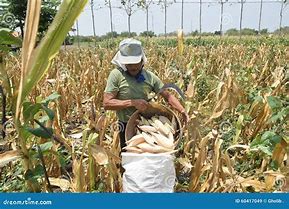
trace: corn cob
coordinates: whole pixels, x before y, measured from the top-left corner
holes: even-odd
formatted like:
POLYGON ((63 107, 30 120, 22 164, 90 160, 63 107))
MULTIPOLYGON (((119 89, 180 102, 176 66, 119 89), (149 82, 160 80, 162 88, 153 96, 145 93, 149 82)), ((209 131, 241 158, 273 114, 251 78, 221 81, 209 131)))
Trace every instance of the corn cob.
POLYGON ((150 119, 148 119, 148 121, 149 125, 153 125, 154 124, 152 120, 150 119))
POLYGON ((132 146, 127 146, 122 149, 124 149, 129 152, 136 153, 140 154, 144 152, 140 149, 140 148, 132 146))
POLYGON ((128 146, 132 147, 135 146, 140 143, 144 142, 145 140, 142 134, 138 134, 140 135, 133 136, 130 140, 126 142, 128 146))
POLYGON ((149 144, 145 142, 139 144, 136 146, 144 152, 155 153, 156 149, 154 145, 149 144))
POLYGON ((168 149, 157 145, 153 145, 143 142, 145 143, 142 143, 136 146, 144 152, 153 153, 159 153, 172 151, 172 149, 168 149))
POLYGON ((155 138, 151 136, 151 135, 144 132, 142 132, 142 136, 143 136, 145 141, 149 144, 151 145, 155 145, 156 143, 155 138))
POLYGON ((175 130, 172 123, 167 117, 163 116, 159 116, 159 120, 167 127, 171 130, 172 130, 173 133, 175 133, 175 130))
POLYGON ((151 119, 153 120, 153 126, 159 131, 163 134, 167 136, 169 134, 170 130, 169 128, 164 125, 161 121, 156 118, 151 119))
POLYGON ((171 124, 167 123, 163 124, 169 129, 170 129, 170 133, 171 133, 175 134, 175 130, 171 124))
POLYGON ((157 145, 164 147, 164 148, 173 149, 174 145, 173 140, 172 141, 168 138, 162 135, 163 134, 156 133, 152 133, 153 137, 154 135, 154 140, 156 141, 157 145))
POLYGON ((149 121, 142 116, 140 116, 141 121, 142 122, 138 124, 142 125, 150 125, 149 121))
POLYGON ((171 125, 171 122, 167 117, 163 116, 160 115, 159 118, 160 121, 164 124, 169 123, 167 124, 171 125))
POLYGON ((173 148, 166 148, 161 146, 155 145, 156 149, 156 153, 162 153, 169 152, 173 151, 173 148))
POLYGON ((141 131, 148 132, 157 132, 157 129, 155 127, 148 125, 140 125, 142 126, 138 126, 138 127, 141 131))
POLYGON ((170 142, 174 142, 174 136, 172 132, 170 132, 168 136, 168 138, 170 142))

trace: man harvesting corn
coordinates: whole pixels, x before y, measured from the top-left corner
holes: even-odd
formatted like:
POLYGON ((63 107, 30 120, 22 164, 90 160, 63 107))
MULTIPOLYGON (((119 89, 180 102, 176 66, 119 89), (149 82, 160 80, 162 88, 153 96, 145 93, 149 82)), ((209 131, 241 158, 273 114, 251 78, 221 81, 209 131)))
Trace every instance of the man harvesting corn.
MULTIPOLYGON (((119 49, 112 61, 112 62, 117 68, 112 70, 107 80, 107 83, 104 94, 103 105, 106 110, 116 110, 117 115, 121 129, 119 135, 121 148, 125 147, 125 131, 126 125, 130 117, 136 110, 145 111, 148 107, 148 96, 152 91, 158 93, 164 84, 155 74, 148 70, 144 69, 144 64, 146 63, 147 59, 145 55, 140 41, 133 39, 125 39, 119 43, 119 49)), ((167 91, 164 91, 160 93, 172 107, 182 114, 184 121, 188 123, 189 117, 184 108, 176 97, 167 91)))

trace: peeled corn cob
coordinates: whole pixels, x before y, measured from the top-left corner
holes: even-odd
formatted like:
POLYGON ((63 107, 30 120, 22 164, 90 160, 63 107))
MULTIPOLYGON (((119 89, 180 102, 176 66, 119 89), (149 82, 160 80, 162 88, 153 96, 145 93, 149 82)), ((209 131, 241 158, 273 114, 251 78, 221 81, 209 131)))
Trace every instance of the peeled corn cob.
POLYGON ((173 149, 174 145, 173 141, 172 141, 168 138, 162 135, 163 134, 156 133, 152 133, 152 134, 154 137, 154 139, 158 145, 162 146, 169 149, 173 149))
POLYGON ((165 135, 168 135, 171 130, 163 124, 160 120, 156 119, 153 119, 154 124, 153 125, 156 129, 165 135))
POLYGON ((171 141, 169 142, 174 142, 174 136, 172 132, 170 132, 168 136, 168 139, 171 141))
POLYGON ((171 122, 167 117, 163 116, 159 116, 159 120, 164 124, 169 123, 167 124, 172 125, 171 122))
POLYGON ((157 132, 157 129, 155 127, 148 125, 140 125, 142 126, 138 126, 138 127, 141 131, 148 132, 157 132))
POLYGON ((144 152, 155 153, 156 151, 156 149, 154 145, 149 144, 145 142, 139 144, 136 146, 144 152))
POLYGON ((175 131, 175 130, 171 124, 167 123, 163 124, 169 129, 170 129, 170 133, 173 133, 174 135, 175 131))
POLYGON ((130 140, 126 142, 128 146, 132 147, 135 146, 140 143, 144 142, 145 140, 142 134, 138 134, 140 135, 136 135, 130 139, 130 140))
POLYGON ((142 126, 143 125, 150 125, 149 121, 142 116, 140 116, 142 126))
POLYGON ((139 148, 144 152, 153 153, 159 153, 172 151, 172 149, 168 149, 157 145, 153 145, 146 143, 142 143, 136 146, 139 148))
POLYGON ((136 121, 138 124, 136 130, 137 135, 136 135, 126 142, 128 146, 124 148, 129 152, 138 153, 173 153, 175 144, 174 141, 174 136, 176 129, 177 131, 176 119, 173 117, 171 122, 167 117, 163 116, 154 116, 149 119, 140 116, 140 119, 136 121))
POLYGON ((140 148, 132 146, 127 146, 122 149, 124 149, 129 152, 135 153, 139 153, 139 154, 144 152, 140 149, 140 148))
POLYGON ((142 134, 145 140, 148 144, 155 145, 156 143, 155 138, 148 134, 144 132, 142 132, 142 134))

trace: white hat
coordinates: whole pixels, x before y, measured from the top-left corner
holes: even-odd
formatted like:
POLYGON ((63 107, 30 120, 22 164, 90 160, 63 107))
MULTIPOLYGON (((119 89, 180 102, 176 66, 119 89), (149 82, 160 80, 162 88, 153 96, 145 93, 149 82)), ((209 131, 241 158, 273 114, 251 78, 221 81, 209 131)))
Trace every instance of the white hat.
POLYGON ((119 66, 127 64, 136 64, 142 61, 140 60, 143 60, 144 64, 147 60, 143 51, 140 41, 133 39, 130 38, 122 40, 119 45, 119 50, 114 57, 112 61, 112 63, 117 65, 119 66))

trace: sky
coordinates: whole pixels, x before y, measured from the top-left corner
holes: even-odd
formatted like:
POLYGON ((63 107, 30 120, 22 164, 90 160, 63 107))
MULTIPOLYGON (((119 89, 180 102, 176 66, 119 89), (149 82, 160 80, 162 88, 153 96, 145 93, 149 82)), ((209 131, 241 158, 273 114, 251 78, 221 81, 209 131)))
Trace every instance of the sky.
MULTIPOLYGON (((202 32, 213 32, 219 30, 220 26, 220 9, 221 7, 217 0, 202 0, 205 2, 213 2, 211 3, 203 3, 202 10, 202 32)), ((279 28, 281 2, 277 0, 263 0, 263 12, 261 28, 268 28, 270 32, 279 28)), ((104 0, 94 0, 94 14, 96 31, 96 35, 103 35, 110 31, 110 26, 109 9, 104 4, 104 0)), ((187 33, 192 31, 199 30, 199 0, 185 0, 184 9, 184 32, 187 33)), ((232 28, 239 28, 240 14, 240 4, 235 0, 230 0, 224 4, 223 27, 223 31, 232 28)), ((251 28, 258 29, 259 14, 260 8, 260 0, 245 0, 243 18, 243 28, 251 28)), ((164 11, 160 5, 154 4, 150 6, 149 17, 149 30, 153 31, 157 34, 164 33, 164 11)), ((167 32, 171 32, 175 31, 181 27, 181 1, 177 0, 178 3, 170 4, 167 10, 167 32)), ((90 4, 88 4, 78 19, 79 31, 80 35, 93 35, 91 11, 90 4)), ((127 20, 127 16, 124 10, 117 8, 113 8, 113 27, 116 32, 128 31, 127 20)), ((144 10, 139 9, 131 16, 131 31, 139 33, 146 30, 146 15, 144 10)), ((283 17, 282 26, 289 26, 289 4, 283 10, 283 17)), ((120 0, 111 0, 114 7, 120 7, 120 0)))

